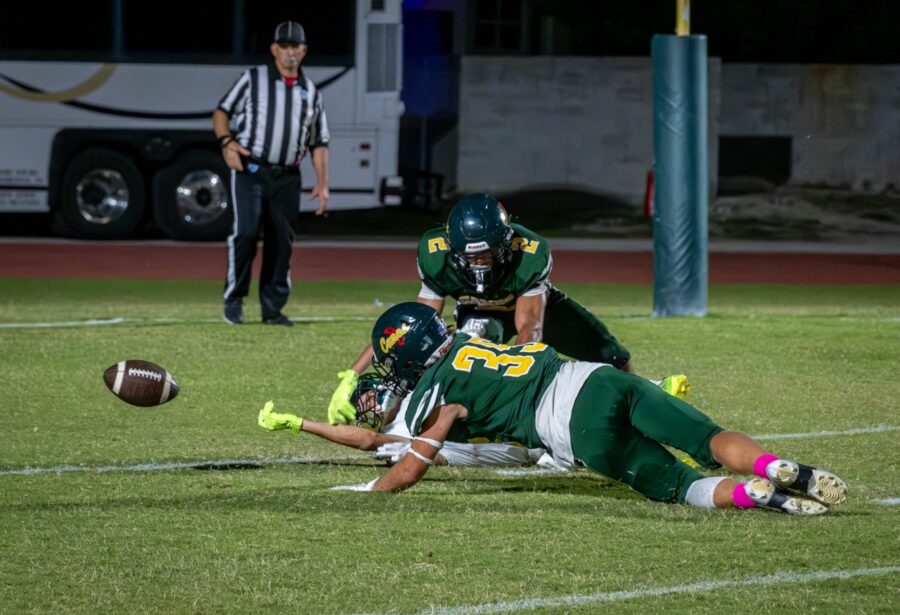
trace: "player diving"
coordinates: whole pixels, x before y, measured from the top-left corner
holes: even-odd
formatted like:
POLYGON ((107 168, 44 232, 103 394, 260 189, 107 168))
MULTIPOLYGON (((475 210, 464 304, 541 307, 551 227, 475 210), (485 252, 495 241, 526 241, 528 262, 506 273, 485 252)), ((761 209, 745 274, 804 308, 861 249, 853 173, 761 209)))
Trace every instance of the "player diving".
MULTIPOLYGON (((561 468, 584 467, 624 484, 653 501, 689 504, 701 508, 759 508, 796 515, 819 515, 846 501, 848 490, 845 482, 829 471, 776 456, 743 433, 726 430, 696 408, 642 378, 603 363, 564 360, 550 345, 539 342, 510 346, 449 330, 434 308, 414 301, 391 306, 377 321, 372 332, 375 371, 380 375, 379 386, 399 400, 412 390, 403 418, 413 441, 404 455, 382 475, 357 490, 397 492, 410 488, 424 476, 448 442, 463 443, 480 440, 517 443, 526 448, 547 450, 561 468), (686 452, 702 467, 713 471, 724 466, 734 474, 752 476, 748 480, 705 475, 676 458, 664 445, 686 452)), ((394 421, 401 404, 387 403, 382 421, 394 421)))

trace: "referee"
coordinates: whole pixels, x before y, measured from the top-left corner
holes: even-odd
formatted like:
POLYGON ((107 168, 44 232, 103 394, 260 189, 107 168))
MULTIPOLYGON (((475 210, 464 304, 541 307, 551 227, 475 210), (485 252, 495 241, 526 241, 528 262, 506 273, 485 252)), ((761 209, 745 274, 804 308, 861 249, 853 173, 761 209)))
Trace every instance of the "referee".
POLYGON ((243 324, 243 299, 248 293, 260 228, 263 234, 263 261, 260 275, 259 292, 263 323, 293 327, 293 322, 281 312, 291 291, 290 264, 294 234, 291 224, 298 214, 301 195, 300 161, 309 150, 317 180, 310 197, 320 201, 316 215, 324 214, 328 203, 328 151, 329 133, 321 94, 313 82, 303 74, 300 65, 307 52, 305 31, 297 21, 278 24, 271 46, 272 62, 245 70, 221 100, 213 115, 213 125, 225 162, 231 170, 231 197, 234 214, 233 230, 228 239, 227 274, 224 295, 224 320, 231 324, 243 324))

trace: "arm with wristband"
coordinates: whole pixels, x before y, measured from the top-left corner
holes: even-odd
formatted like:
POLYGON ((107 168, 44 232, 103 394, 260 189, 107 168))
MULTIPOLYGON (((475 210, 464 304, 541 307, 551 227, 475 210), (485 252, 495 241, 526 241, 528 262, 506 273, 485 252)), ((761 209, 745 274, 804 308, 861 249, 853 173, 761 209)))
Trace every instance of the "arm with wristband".
POLYGON ((240 172, 244 170, 241 156, 250 156, 250 151, 243 147, 233 136, 230 130, 229 123, 229 115, 223 110, 219 108, 214 111, 213 116, 213 123, 214 131, 224 159, 229 168, 233 169, 240 172))
POLYGON ((414 437, 407 454, 386 473, 369 486, 369 490, 374 491, 399 492, 412 486, 422 478, 434 461, 455 421, 468 415, 466 408, 459 404, 448 404, 434 409, 424 423, 422 432, 414 437))

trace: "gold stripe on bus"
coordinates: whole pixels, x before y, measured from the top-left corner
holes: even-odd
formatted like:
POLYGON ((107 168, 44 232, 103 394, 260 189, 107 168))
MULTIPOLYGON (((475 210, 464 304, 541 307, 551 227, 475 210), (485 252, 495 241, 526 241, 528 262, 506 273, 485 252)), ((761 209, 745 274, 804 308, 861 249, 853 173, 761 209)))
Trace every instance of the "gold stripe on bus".
POLYGON ((26 100, 40 102, 66 102, 85 95, 99 88, 109 79, 116 68, 116 64, 103 64, 93 75, 84 81, 70 88, 56 92, 31 92, 0 83, 0 91, 14 97, 26 100))

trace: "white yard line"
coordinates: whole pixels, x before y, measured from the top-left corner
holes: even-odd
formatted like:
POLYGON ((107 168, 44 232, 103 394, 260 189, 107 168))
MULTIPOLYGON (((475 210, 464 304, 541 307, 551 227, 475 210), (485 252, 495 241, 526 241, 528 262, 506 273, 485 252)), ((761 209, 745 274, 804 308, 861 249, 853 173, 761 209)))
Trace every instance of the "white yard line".
MULTIPOLYGON (((891 426, 882 425, 872 427, 858 428, 839 431, 826 431, 780 434, 767 434, 750 436, 755 440, 759 441, 789 439, 795 439, 827 437, 889 432, 900 430, 900 426, 891 426)), ((500 475, 517 476, 537 476, 564 472, 564 470, 541 468, 512 468, 510 469, 499 469, 495 472, 500 475)))
POLYGON ((355 457, 302 457, 214 460, 201 460, 185 462, 157 463, 146 463, 129 465, 84 466, 78 465, 61 465, 49 467, 28 468, 0 471, 0 476, 55 474, 73 472, 103 473, 120 472, 149 472, 188 469, 210 469, 236 467, 261 467, 269 465, 341 463, 355 461, 366 461, 366 457, 359 456, 355 457))
POLYGON ((894 498, 889 498, 874 500, 875 503, 883 505, 891 506, 896 505, 900 505, 900 497, 892 497, 894 498))
POLYGON ((880 425, 880 426, 852 429, 840 431, 826 431, 795 433, 781 434, 768 434, 751 436, 753 439, 763 441, 768 440, 808 438, 850 435, 887 432, 900 430, 900 426, 892 426, 880 425))
POLYGON ((672 586, 654 587, 646 587, 630 590, 561 596, 554 598, 532 598, 513 601, 448 607, 430 606, 418 612, 422 615, 478 615, 494 613, 519 612, 528 610, 561 607, 577 607, 600 603, 614 603, 632 599, 653 598, 661 596, 702 592, 733 588, 790 584, 796 585, 816 582, 893 574, 900 572, 900 566, 879 567, 821 571, 808 573, 800 573, 788 571, 776 572, 772 574, 734 579, 710 580, 672 586))
POLYGON ((494 472, 499 475, 512 476, 536 476, 560 474, 565 474, 569 472, 564 469, 540 468, 511 468, 507 469, 498 469, 494 472))
MULTIPOLYGON (((47 474, 69 472, 88 472, 97 473, 120 472, 144 472, 199 468, 198 469, 247 465, 263 465, 337 463, 367 459, 362 456, 346 457, 301 457, 224 460, 198 460, 186 462, 160 463, 153 462, 133 465, 117 465, 95 466, 66 465, 38 468, 27 468, 12 470, 0 470, 0 476, 47 474)), ((882 425, 839 431, 826 431, 784 434, 774 434, 751 436, 757 440, 824 437, 888 432, 900 430, 900 426, 891 426, 882 425)), ((558 469, 537 468, 499 469, 495 472, 504 475, 539 475, 559 473, 558 469)))

